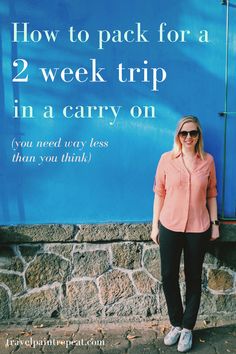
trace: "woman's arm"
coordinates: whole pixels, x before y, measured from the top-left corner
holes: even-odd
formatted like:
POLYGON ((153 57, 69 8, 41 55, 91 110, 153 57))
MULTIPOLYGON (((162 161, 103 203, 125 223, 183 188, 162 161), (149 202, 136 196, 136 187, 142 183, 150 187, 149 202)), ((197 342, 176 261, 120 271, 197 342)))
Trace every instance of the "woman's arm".
POLYGON ((153 190, 155 193, 153 207, 153 218, 152 225, 151 238, 155 243, 159 244, 158 236, 159 234, 159 230, 158 223, 161 211, 163 206, 166 193, 165 182, 166 179, 164 165, 164 153, 159 160, 156 172, 154 183, 153 190))
MULTIPOLYGON (((212 198, 207 198, 207 205, 209 212, 211 222, 212 221, 217 220, 218 216, 217 215, 217 206, 216 197, 210 197, 212 198)), ((212 225, 211 239, 210 240, 212 241, 218 238, 219 238, 219 225, 212 225)))
POLYGON ((153 218, 152 225, 151 238, 155 243, 159 244, 158 236, 159 234, 159 229, 158 224, 160 213, 162 209, 164 202, 164 197, 159 196, 157 193, 155 193, 153 207, 153 218))

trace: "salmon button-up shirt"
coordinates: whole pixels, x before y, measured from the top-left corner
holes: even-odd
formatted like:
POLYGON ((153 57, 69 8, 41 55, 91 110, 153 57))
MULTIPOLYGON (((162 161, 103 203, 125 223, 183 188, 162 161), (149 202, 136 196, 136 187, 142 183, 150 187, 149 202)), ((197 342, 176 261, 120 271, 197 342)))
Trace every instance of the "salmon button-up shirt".
POLYGON ((215 165, 213 157, 209 154, 205 153, 203 161, 197 153, 194 160, 194 166, 191 172, 185 167, 182 154, 180 154, 174 157, 172 151, 162 154, 158 164, 153 189, 159 196, 164 198, 163 206, 159 218, 161 223, 168 229, 179 232, 204 232, 210 227, 210 218, 207 206, 207 198, 217 197, 215 165))

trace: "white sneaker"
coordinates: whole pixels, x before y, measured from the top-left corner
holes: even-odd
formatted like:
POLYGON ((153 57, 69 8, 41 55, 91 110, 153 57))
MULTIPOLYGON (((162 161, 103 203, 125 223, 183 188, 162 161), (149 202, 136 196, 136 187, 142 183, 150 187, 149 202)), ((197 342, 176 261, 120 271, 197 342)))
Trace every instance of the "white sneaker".
POLYGON ((181 327, 174 327, 172 326, 170 331, 168 333, 164 338, 164 344, 168 346, 170 346, 176 344, 181 334, 181 327))
POLYGON ((189 351, 192 347, 192 332, 191 330, 183 329, 181 332, 180 338, 178 344, 177 350, 180 352, 185 352, 189 351))

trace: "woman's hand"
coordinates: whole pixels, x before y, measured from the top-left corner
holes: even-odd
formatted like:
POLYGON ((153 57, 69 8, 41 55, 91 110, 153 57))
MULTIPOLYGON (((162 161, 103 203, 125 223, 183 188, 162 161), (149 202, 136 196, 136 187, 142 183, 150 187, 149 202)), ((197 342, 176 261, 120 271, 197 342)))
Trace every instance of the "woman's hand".
POLYGON ((153 227, 152 228, 151 234, 150 236, 154 243, 158 244, 159 246, 159 227, 157 226, 153 227))
POLYGON ((219 238, 220 237, 219 230, 219 225, 214 225, 213 223, 211 231, 211 236, 210 241, 213 241, 219 238))

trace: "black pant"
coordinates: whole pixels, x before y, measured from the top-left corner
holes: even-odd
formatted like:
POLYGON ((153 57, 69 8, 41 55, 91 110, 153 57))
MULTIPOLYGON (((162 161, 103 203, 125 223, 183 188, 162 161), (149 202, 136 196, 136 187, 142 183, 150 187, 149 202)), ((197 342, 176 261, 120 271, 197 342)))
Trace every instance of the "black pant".
POLYGON ((207 245, 210 238, 210 227, 206 232, 200 233, 188 233, 171 231, 160 224, 160 243, 161 269, 163 288, 167 304, 168 312, 171 324, 174 326, 178 326, 192 330, 195 325, 200 304, 201 292, 201 282, 202 266, 207 245), (182 250, 184 251, 184 268, 186 287, 185 309, 183 312, 183 308, 179 285, 179 276, 180 262, 182 250))

